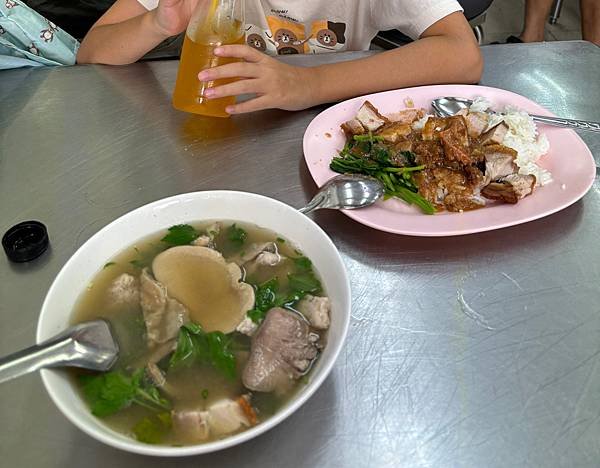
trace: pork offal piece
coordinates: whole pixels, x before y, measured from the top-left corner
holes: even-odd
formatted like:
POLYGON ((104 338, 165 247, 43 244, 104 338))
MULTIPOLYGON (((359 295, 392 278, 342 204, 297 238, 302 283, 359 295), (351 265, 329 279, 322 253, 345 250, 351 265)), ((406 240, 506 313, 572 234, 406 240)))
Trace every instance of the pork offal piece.
POLYGON ((152 277, 148 271, 148 269, 144 269, 140 277, 141 289, 141 305, 147 332, 148 345, 151 347, 173 340, 177 337, 181 326, 189 321, 188 312, 186 308, 182 304, 175 300, 168 297, 166 288, 152 277))
POLYGON ((480 138, 480 142, 485 145, 494 145, 502 143, 509 129, 508 124, 501 122, 496 125, 485 132, 480 138))
POLYGON ((330 318, 331 302, 329 298, 309 295, 306 295, 297 305, 297 309, 310 323, 315 329, 324 330, 328 329, 330 325, 330 318))
POLYGON ((140 300, 140 282, 136 277, 127 273, 123 273, 113 280, 108 289, 108 295, 111 306, 120 306, 137 307, 140 300))
POLYGON ((357 113, 356 118, 368 132, 369 131, 374 132, 390 121, 378 112, 378 111, 369 101, 365 101, 357 113))
POLYGON ((171 412, 171 417, 173 429, 178 436, 179 437, 189 443, 201 442, 207 440, 210 434, 209 422, 209 411, 191 410, 180 410, 171 412))
POLYGON ((533 192, 536 182, 536 177, 532 175, 511 174, 495 182, 492 182, 481 190, 481 194, 486 198, 513 204, 517 203, 521 199, 533 192))
POLYGON ((250 356, 243 372, 242 379, 244 386, 251 390, 263 392, 282 391, 287 388, 291 380, 300 377, 309 367, 312 360, 316 357, 318 352, 314 343, 310 338, 310 330, 308 324, 303 319, 293 312, 280 308, 273 308, 268 311, 262 324, 252 338, 250 356))

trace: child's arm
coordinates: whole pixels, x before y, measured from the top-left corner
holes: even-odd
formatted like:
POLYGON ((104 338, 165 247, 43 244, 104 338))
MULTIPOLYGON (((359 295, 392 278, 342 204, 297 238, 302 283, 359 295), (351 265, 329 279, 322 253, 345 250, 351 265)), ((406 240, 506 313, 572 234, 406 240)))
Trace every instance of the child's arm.
POLYGON ((83 40, 77 55, 77 63, 125 64, 134 62, 167 38, 184 31, 188 23, 197 0, 161 0, 157 8, 149 11, 136 0, 118 0, 92 27, 83 40))
POLYGON ((206 95, 210 98, 246 94, 257 94, 256 98, 230 107, 227 111, 231 113, 243 113, 268 108, 278 108, 290 110, 297 110, 320 104, 379 91, 419 85, 442 83, 474 83, 480 79, 483 67, 483 61, 472 31, 462 13, 453 13, 430 26, 422 35, 420 39, 408 45, 363 59, 309 68, 295 67, 282 63, 247 46, 222 46, 219 55, 242 58, 246 61, 205 70, 198 77, 203 81, 240 76, 246 78, 223 86, 207 90, 206 95))

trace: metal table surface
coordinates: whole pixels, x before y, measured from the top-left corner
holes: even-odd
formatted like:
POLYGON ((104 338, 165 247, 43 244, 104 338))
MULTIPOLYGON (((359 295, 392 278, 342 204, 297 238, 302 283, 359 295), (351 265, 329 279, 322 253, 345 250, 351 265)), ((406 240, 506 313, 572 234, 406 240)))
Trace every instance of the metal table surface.
MULTIPOLYGON (((0 465, 8 467, 217 467, 224 466, 365 467, 398 466, 434 467, 598 466, 600 459, 600 187, 598 180, 583 200, 555 215, 520 226, 464 237, 433 239, 396 236, 369 229, 336 212, 319 212, 314 216, 340 249, 353 286, 352 324, 347 343, 333 371, 320 390, 299 411, 275 429, 241 446, 204 456, 174 460, 138 456, 107 447, 81 433, 62 416, 47 397, 37 374, 0 385, 0 465)), ((97 230, 125 212, 157 199, 190 190, 231 189, 260 193, 299 207, 317 190, 302 159, 302 133, 321 108, 292 113, 274 110, 215 122, 173 111, 169 100, 178 62, 145 62, 127 67, 86 66, 55 69, 25 69, 0 72, 0 230, 24 219, 43 219, 49 229, 52 249, 37 261, 16 266, 0 255, 0 355, 32 344, 38 312, 49 285, 69 256, 97 230)), ((585 42, 483 47, 486 66, 482 84, 516 91, 567 117, 600 120, 600 49, 585 42)), ((600 135, 580 134, 600 161, 600 135)), ((359 54, 290 58, 307 63, 359 56, 359 54)))

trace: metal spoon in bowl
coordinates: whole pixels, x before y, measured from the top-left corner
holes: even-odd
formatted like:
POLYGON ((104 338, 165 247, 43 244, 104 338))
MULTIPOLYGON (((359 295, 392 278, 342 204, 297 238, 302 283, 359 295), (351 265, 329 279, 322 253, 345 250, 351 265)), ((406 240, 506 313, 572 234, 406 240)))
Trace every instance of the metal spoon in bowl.
MULTIPOLYGON (((474 102, 468 99, 455 97, 441 97, 432 101, 432 106, 437 116, 442 117, 448 117, 454 115, 460 111, 468 108, 474 102)), ((537 115, 531 115, 534 121, 555 126, 580 130, 584 130, 596 132, 600 132, 600 122, 577 120, 554 117, 549 117, 537 115)))
POLYGON ((82 323, 72 327, 42 343, 17 352, 0 359, 0 383, 7 381, 33 371, 49 367, 61 367, 65 366, 76 367, 98 371, 107 371, 113 366, 117 359, 119 352, 119 347, 111 331, 111 327, 107 321, 101 319, 82 323))
POLYGON ((319 209, 356 209, 370 206, 383 196, 384 192, 384 186, 379 180, 367 176, 347 174, 342 174, 328 180, 308 204, 304 207, 299 209, 300 212, 306 214, 319 209))

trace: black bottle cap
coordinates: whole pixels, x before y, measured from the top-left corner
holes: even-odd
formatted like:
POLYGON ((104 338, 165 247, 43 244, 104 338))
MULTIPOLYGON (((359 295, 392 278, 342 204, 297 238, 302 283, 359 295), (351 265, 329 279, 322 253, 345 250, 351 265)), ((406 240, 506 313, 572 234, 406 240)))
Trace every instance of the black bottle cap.
POLYGON ((17 224, 12 227, 6 232, 2 238, 2 245, 9 260, 16 262, 25 262, 30 261, 40 256, 47 249, 49 242, 47 230, 44 224, 38 221, 26 221, 17 224))

